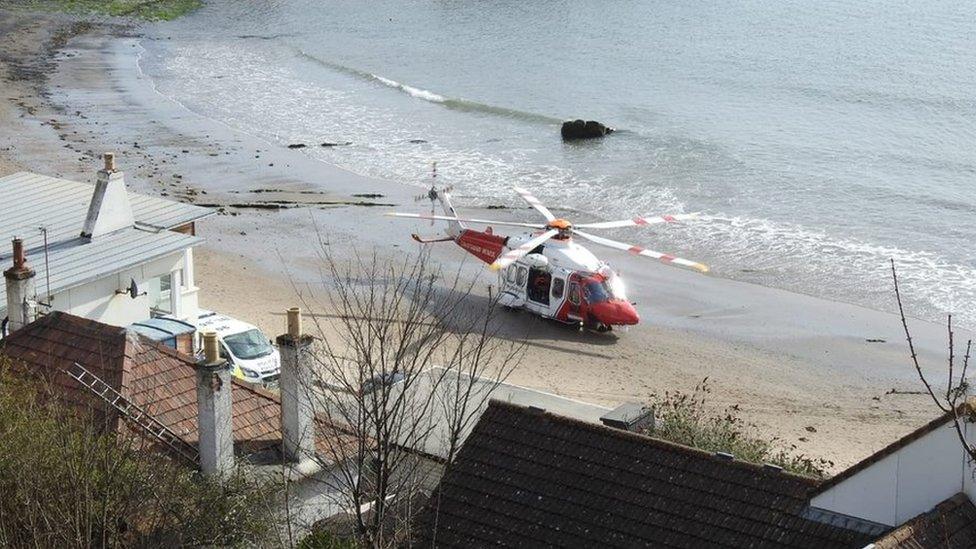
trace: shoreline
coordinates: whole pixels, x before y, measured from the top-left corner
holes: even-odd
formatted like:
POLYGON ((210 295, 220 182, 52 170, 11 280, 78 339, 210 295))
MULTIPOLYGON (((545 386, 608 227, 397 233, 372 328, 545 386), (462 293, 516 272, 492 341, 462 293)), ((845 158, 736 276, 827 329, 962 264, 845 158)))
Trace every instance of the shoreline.
MULTIPOLYGON (((144 75, 135 71, 141 37, 103 23, 66 41, 57 57, 41 48, 76 17, 14 14, 0 28, 18 46, 0 62, 4 74, 10 71, 12 56, 33 57, 51 76, 33 81, 3 79, 7 97, 0 97, 0 125, 15 130, 0 138, 0 175, 23 169, 90 182, 101 151, 113 149, 133 191, 210 204, 267 201, 268 193, 246 193, 258 189, 281 189, 272 198, 300 203, 298 207, 276 210, 225 207, 226 213, 202 222, 201 233, 208 241, 196 254, 202 305, 249 320, 272 335, 282 330, 281 310, 296 303, 295 286, 312 293, 322 285, 316 273, 319 251, 307 236, 322 232, 336 258, 374 250, 383 258, 418 249, 407 237, 412 225, 378 215, 392 207, 342 204, 368 201, 412 211, 417 187, 359 176, 233 129, 163 99, 144 75), (367 200, 355 194, 377 194, 383 196, 367 200)), ((611 258, 627 278, 632 296, 639 302, 644 324, 610 338, 577 332, 522 314, 512 314, 506 337, 529 336, 525 360, 508 381, 599 404, 615 404, 677 389, 688 392, 706 376, 713 380, 712 406, 741 405, 743 416, 757 424, 764 435, 775 436, 806 454, 831 459, 838 471, 937 415, 934 406, 920 395, 885 395, 886 390, 916 390, 920 387, 909 362, 900 323, 894 315, 804 295, 686 272, 616 254, 611 258)), ((941 366, 945 328, 915 320, 914 330, 926 363, 941 366)), ((470 276, 480 276, 479 288, 493 281, 457 247, 436 248, 431 257, 470 276)))

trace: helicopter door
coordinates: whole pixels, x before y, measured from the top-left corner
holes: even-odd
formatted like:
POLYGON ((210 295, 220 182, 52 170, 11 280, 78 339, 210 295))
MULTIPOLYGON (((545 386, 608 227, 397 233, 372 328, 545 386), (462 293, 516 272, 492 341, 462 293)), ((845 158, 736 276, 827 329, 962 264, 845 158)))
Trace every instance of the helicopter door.
POLYGON ((552 275, 544 270, 531 268, 529 272, 527 290, 528 299, 536 303, 548 306, 550 302, 550 290, 552 283, 552 275))
POLYGON ((582 306, 582 298, 580 286, 577 282, 571 282, 568 295, 569 308, 568 315, 571 319, 576 320, 582 319, 581 304, 582 306))

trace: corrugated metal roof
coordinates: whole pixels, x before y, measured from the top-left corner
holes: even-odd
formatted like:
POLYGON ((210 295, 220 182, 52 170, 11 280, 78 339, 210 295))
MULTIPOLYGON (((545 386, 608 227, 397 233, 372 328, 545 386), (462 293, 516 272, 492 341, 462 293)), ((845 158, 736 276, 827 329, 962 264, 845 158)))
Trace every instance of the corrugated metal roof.
MULTIPOLYGON (((50 246, 48 252, 51 293, 57 293, 154 260, 193 246, 203 241, 202 238, 169 231, 154 232, 135 228, 127 228, 90 240, 79 236, 50 246)), ((28 263, 36 272, 35 282, 38 295, 47 294, 47 277, 42 249, 28 254, 28 263)), ((0 255, 0 264, 7 265, 11 263, 10 252, 0 255)))
MULTIPOLYGON (((204 239, 167 230, 210 215, 214 212, 205 208, 133 193, 128 194, 137 225, 91 239, 80 236, 94 186, 87 184, 25 172, 0 178, 0 264, 5 268, 11 264, 10 240, 16 236, 24 240, 30 266, 37 272, 36 283, 38 295, 47 293, 47 273, 45 269, 43 239, 40 226, 48 230, 48 258, 51 293, 57 293, 154 260, 196 245, 204 239)), ((0 299, 0 311, 6 307, 0 299)))
MULTIPOLYGON (((8 251, 10 240, 16 236, 23 238, 29 250, 41 244, 40 226, 47 227, 49 244, 76 237, 81 233, 90 200, 94 190, 93 185, 26 172, 19 172, 0 179, 0 254, 8 251)), ((129 192, 129 198, 136 223, 158 228, 171 229, 213 214, 213 210, 170 200, 129 192)))

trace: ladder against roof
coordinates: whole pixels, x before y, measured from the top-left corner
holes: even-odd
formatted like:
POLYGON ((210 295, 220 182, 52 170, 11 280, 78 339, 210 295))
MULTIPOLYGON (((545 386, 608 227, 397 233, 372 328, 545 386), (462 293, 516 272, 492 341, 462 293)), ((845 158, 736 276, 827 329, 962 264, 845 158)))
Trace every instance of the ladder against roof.
POLYGON ((107 403, 120 413, 124 420, 138 428, 141 432, 163 443, 177 454, 195 465, 199 465, 199 454, 197 449, 162 423, 78 363, 74 363, 71 367, 63 371, 71 377, 97 397, 107 403))

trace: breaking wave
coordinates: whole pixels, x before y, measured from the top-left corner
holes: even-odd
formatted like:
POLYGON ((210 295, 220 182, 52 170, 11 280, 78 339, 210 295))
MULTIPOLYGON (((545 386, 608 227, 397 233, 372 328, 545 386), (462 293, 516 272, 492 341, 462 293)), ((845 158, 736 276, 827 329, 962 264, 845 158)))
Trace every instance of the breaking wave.
POLYGON ((521 120, 547 124, 560 124, 562 119, 546 115, 482 103, 461 98, 452 98, 431 91, 416 87, 366 71, 343 65, 319 58, 300 49, 296 52, 302 58, 335 71, 363 80, 376 83, 402 92, 414 98, 440 105, 446 108, 457 111, 488 114, 521 120))

